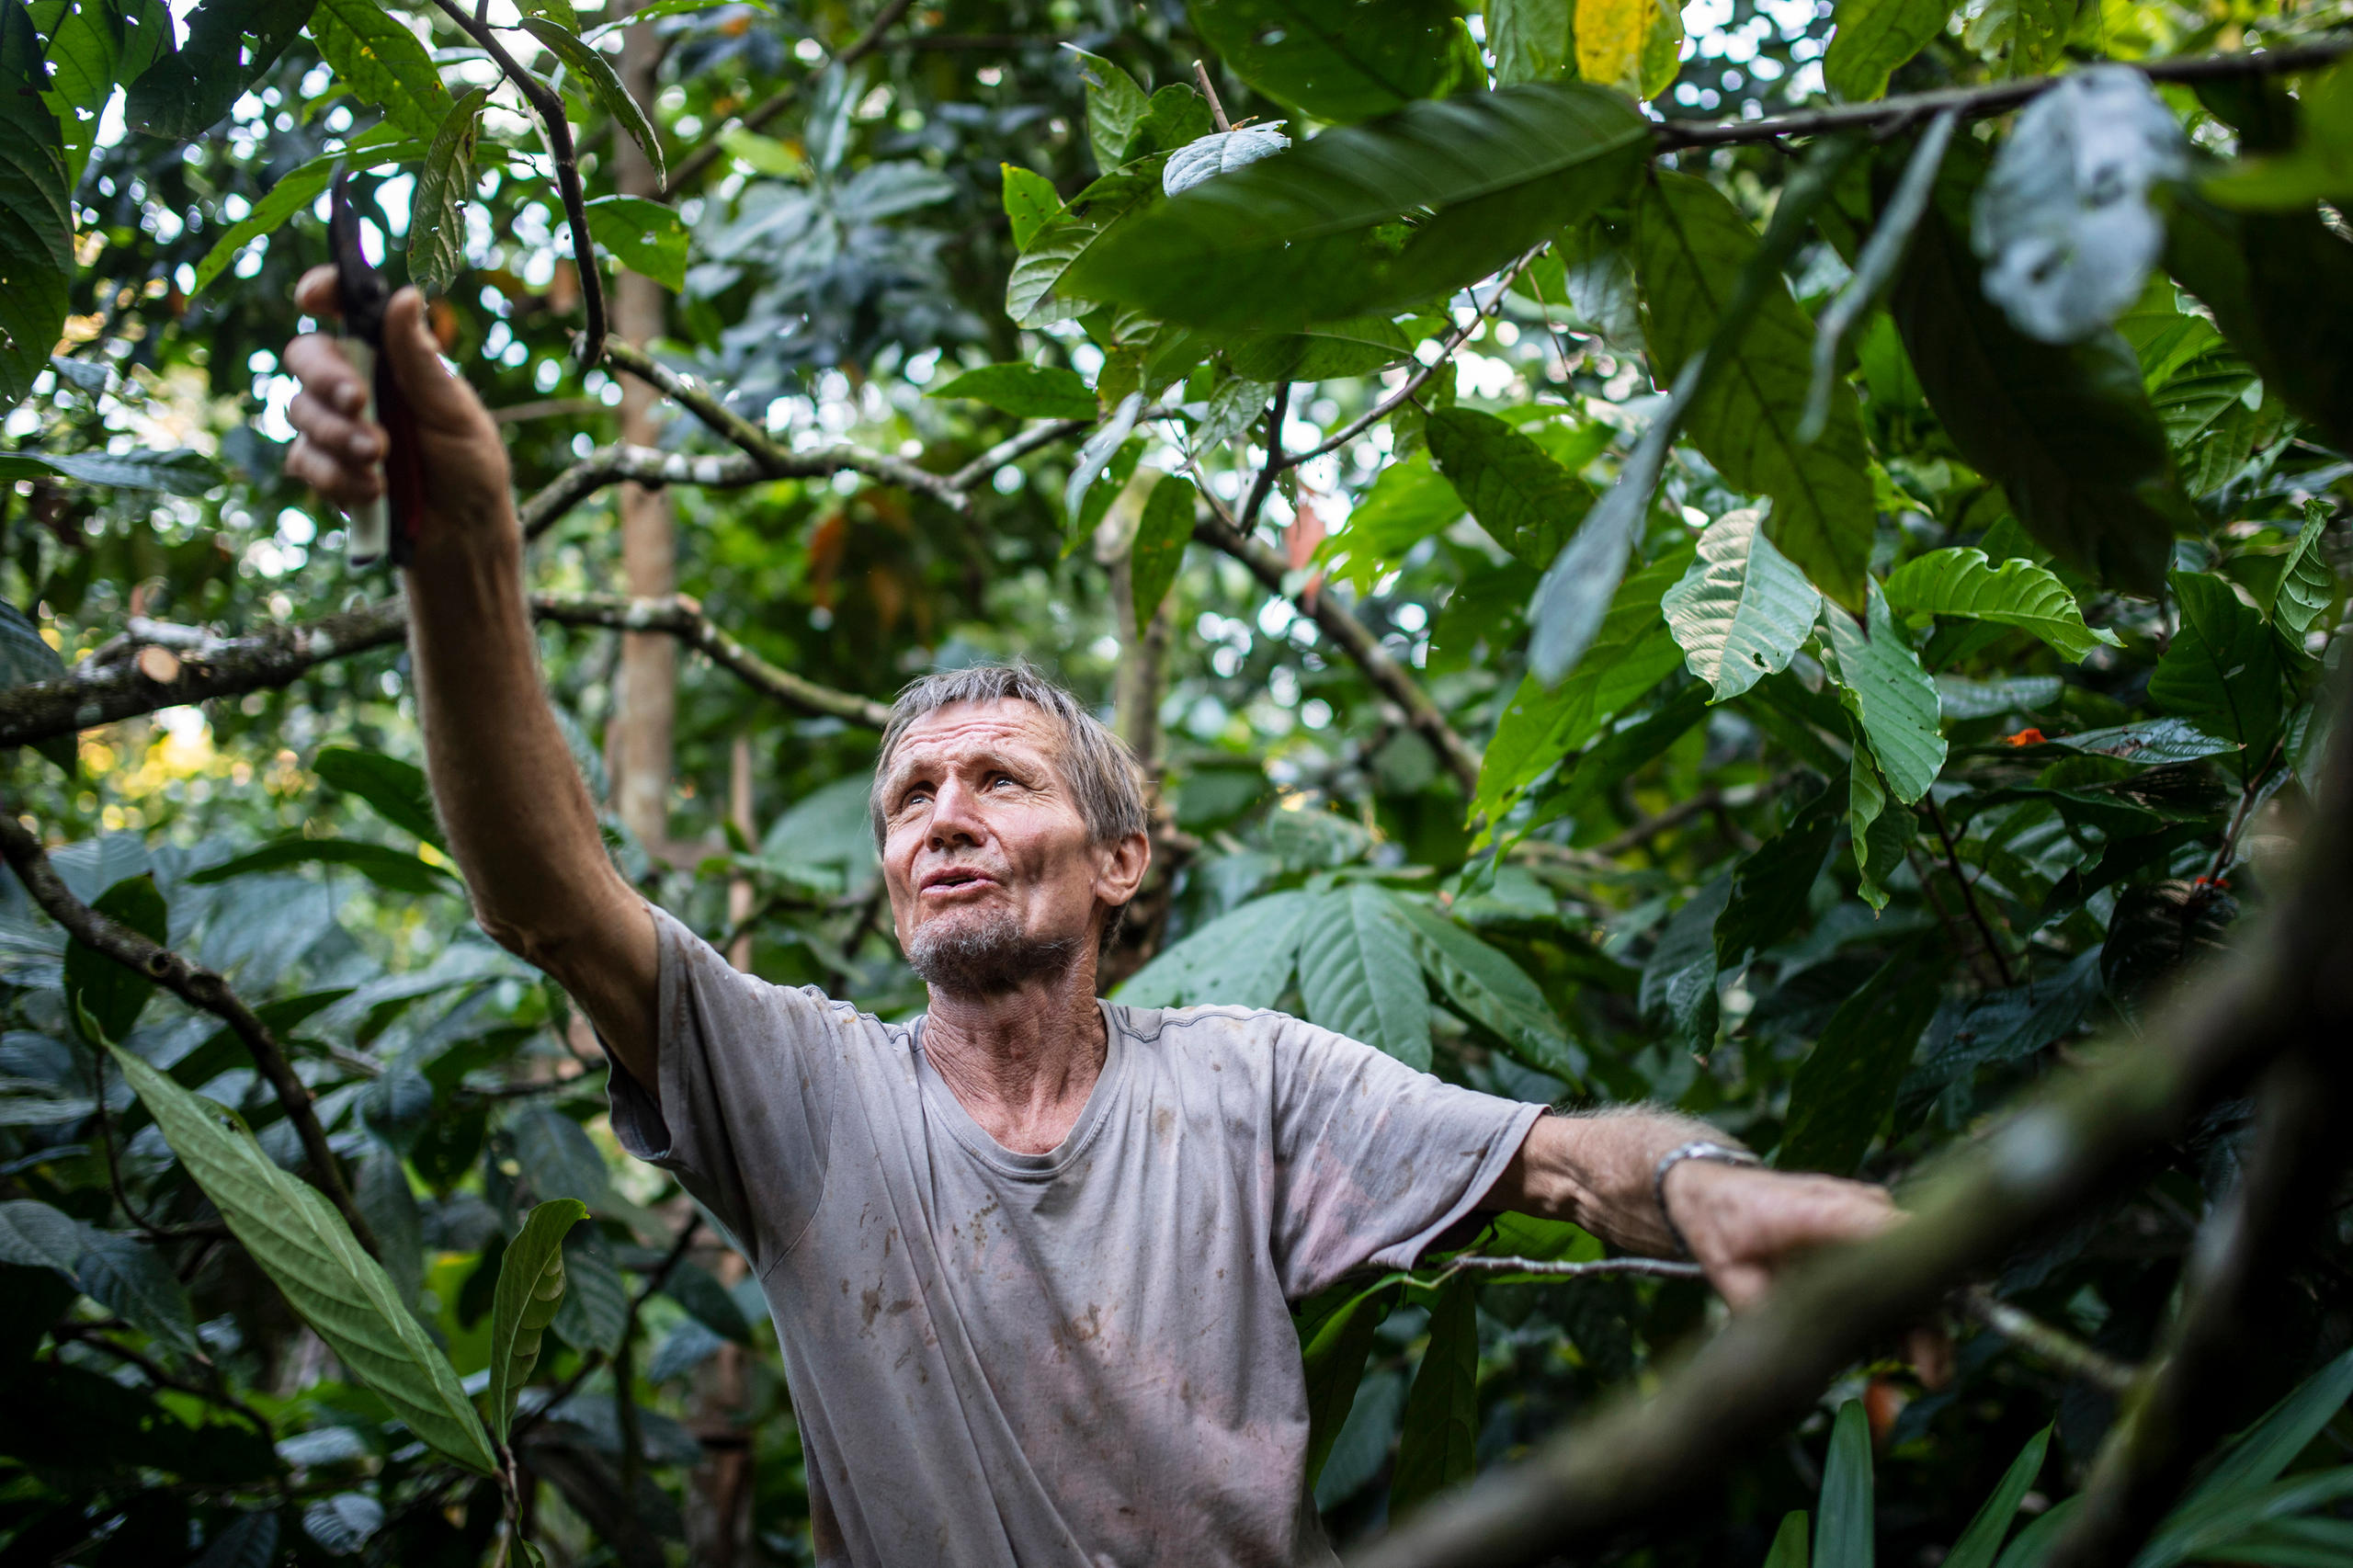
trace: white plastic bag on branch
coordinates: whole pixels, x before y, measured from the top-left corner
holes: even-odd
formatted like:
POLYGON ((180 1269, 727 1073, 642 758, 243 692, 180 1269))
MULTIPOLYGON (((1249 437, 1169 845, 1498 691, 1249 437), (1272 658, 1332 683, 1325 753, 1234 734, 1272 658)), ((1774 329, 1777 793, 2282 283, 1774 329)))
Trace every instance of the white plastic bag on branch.
POLYGON ((1285 133, 1271 127, 1244 127, 1199 138, 1171 153, 1164 166, 1164 192, 1171 198, 1219 174, 1229 172, 1288 149, 1291 142, 1285 133))
POLYGON ((2188 146, 2175 119, 2141 73, 2127 67, 2104 64, 2071 74, 2024 108, 1977 197, 1974 248, 1987 262, 1984 290, 2022 333, 2053 344, 2078 341, 2109 324, 2138 298, 2164 244, 2164 222, 2147 200, 2153 186, 2186 176, 2188 146))

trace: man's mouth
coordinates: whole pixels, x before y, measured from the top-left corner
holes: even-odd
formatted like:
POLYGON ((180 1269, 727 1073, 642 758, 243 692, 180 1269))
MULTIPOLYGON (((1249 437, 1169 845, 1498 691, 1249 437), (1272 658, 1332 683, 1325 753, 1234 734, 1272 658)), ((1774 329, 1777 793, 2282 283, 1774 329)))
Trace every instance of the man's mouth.
POLYGON ((949 897, 967 890, 983 889, 999 885, 996 880, 984 871, 971 867, 949 867, 932 872, 921 879, 920 892, 928 897, 949 897))

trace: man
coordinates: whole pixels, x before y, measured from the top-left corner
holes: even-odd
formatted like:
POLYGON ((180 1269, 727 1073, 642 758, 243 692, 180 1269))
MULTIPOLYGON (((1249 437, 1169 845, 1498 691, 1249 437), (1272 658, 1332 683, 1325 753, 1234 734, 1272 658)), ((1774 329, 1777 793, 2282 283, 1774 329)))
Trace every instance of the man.
MULTIPOLYGON (((931 988, 929 1015, 904 1027, 739 973, 617 874, 541 688, 522 589, 520 540, 499 433, 471 391, 439 365, 413 290, 390 307, 386 352, 417 416, 427 518, 407 577, 414 656, 432 788, 483 929, 557 979, 585 1008, 612 1056, 613 1125, 630 1151, 670 1169, 731 1228, 767 1292, 806 1448, 818 1560, 830 1564, 1329 1563, 1303 1469, 1309 1415, 1287 1306, 1363 1264, 1400 1267, 1474 1211, 1506 1209, 1575 1221, 1629 1249, 1670 1256, 1686 1246, 1734 1304, 1752 1299, 1793 1252, 1878 1230, 1893 1212, 1876 1187, 1745 1167, 1699 1123, 1655 1110, 1568 1118, 1454 1087, 1298 1019, 1236 1008, 1128 1009, 1096 997, 1098 946, 1147 869, 1146 814, 1132 762, 1070 696, 1024 670, 985 669, 929 677, 903 695, 883 742, 871 804, 897 940, 931 988)), ((302 381, 288 470, 346 506, 379 494, 382 434, 359 421, 364 389, 329 338, 298 338, 285 362, 302 381)), ((321 268, 300 285, 304 310, 333 313, 333 275, 321 268)))

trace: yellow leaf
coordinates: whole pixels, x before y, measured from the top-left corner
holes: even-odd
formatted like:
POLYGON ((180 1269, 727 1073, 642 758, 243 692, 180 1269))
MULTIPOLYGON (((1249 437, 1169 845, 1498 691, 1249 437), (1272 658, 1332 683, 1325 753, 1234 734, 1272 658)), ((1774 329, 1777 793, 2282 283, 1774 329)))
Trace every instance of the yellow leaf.
POLYGON ((1638 90, 1637 69, 1654 10, 1654 0, 1576 0, 1574 27, 1578 75, 1586 81, 1634 93, 1638 90))

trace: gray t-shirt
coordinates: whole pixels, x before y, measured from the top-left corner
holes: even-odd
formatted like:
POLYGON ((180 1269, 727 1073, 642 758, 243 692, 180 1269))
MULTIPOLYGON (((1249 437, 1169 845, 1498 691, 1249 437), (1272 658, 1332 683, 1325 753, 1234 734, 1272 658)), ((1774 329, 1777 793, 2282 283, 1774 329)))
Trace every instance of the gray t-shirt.
POLYGON ((1449 1086, 1358 1043, 1277 1013, 1211 1006, 1165 1011, 1104 1005, 1109 1045, 1099 1080, 1063 1144, 1043 1156, 1010 1153, 975 1124, 922 1053, 922 1024, 889 1025, 811 989, 781 988, 745 975, 658 910, 660 1105, 617 1067, 610 1077, 614 1128, 626 1149, 676 1173, 745 1247, 774 1315, 806 1455, 817 1561, 866 1567, 1088 1568, 1155 1562, 1265 1565, 1332 1562, 1303 1475, 1309 1418, 1300 1352, 1286 1306, 1365 1264, 1403 1267, 1485 1195, 1542 1109, 1449 1086))

